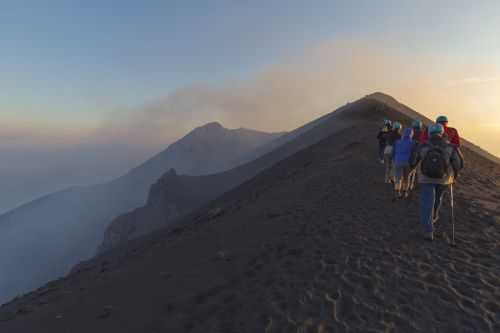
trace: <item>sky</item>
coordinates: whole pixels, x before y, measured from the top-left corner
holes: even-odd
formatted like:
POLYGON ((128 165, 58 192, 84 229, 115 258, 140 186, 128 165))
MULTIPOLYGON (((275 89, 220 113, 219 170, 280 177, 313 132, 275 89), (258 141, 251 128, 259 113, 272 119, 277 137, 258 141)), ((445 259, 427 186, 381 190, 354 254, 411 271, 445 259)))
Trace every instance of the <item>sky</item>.
POLYGON ((0 167, 0 212, 40 195, 72 185, 100 182, 120 175, 197 126, 210 121, 219 121, 228 127, 247 127, 270 131, 289 130, 373 91, 383 91, 430 117, 446 113, 466 137, 500 156, 500 1, 410 1, 258 0, 243 2, 229 1, 94 1, 2 1, 0 9, 0 153, 2 157, 0 167))

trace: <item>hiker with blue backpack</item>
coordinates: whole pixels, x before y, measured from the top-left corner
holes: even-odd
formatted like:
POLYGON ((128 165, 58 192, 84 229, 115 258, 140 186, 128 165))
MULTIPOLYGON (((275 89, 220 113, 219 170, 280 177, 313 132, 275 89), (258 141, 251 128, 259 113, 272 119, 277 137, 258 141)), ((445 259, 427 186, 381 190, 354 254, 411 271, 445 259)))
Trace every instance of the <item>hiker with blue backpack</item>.
POLYGON ((394 173, 395 177, 394 188, 394 201, 398 199, 407 198, 409 197, 412 176, 415 168, 411 168, 410 163, 410 159, 414 150, 416 149, 418 143, 413 139, 414 135, 414 131, 411 127, 404 130, 403 138, 395 142, 393 153, 394 173))
POLYGON ((445 136, 445 128, 440 123, 429 126, 428 133, 429 140, 419 145, 412 154, 410 161, 410 167, 414 168, 419 166, 419 183, 421 188, 420 207, 420 217, 424 230, 424 238, 430 241, 434 240, 434 225, 439 219, 440 210, 444 193, 449 189, 452 195, 452 186, 463 167, 463 158, 457 146, 449 142, 445 136))

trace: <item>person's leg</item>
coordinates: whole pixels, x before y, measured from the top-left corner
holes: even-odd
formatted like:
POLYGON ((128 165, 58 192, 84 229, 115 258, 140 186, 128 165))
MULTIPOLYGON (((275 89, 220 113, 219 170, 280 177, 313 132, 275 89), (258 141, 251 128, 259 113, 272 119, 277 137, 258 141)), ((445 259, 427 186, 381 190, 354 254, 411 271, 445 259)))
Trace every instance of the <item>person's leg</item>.
POLYGON ((417 169, 415 169, 410 172, 410 190, 413 191, 416 187, 417 173, 417 169))
POLYGON ((389 183, 394 183, 395 181, 394 172, 395 174, 395 167, 394 162, 392 156, 391 156, 389 160, 389 183))
POLYGON ((379 161, 384 162, 384 157, 385 145, 380 144, 379 147, 379 161))
POLYGON ((442 205, 442 200, 445 193, 449 186, 445 185, 436 185, 435 195, 435 199, 433 213, 433 219, 436 223, 439 218, 440 209, 442 205))
POLYGON ((401 168, 399 165, 395 164, 394 166, 395 172, 395 176, 394 191, 396 196, 400 193, 401 189, 402 182, 401 173, 401 168))
POLYGON ((433 230, 432 220, 433 216, 433 211, 435 199, 435 184, 421 184, 421 195, 420 202, 421 200, 420 209, 420 215, 421 223, 424 229, 427 234, 432 234, 433 230))
POLYGON ((385 168, 386 166, 385 175, 385 181, 386 183, 390 183, 390 179, 392 164, 392 159, 390 155, 386 154, 384 156, 385 168))
POLYGON ((408 198, 408 194, 410 186, 410 169, 408 165, 405 165, 403 169, 403 173, 402 190, 404 192, 404 196, 408 198))

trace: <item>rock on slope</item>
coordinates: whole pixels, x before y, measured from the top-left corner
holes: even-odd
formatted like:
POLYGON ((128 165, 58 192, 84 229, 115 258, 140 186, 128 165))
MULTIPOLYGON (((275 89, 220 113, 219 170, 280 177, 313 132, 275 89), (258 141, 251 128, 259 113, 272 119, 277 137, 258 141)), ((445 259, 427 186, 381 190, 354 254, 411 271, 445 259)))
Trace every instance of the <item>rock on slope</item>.
POLYGON ((0 303, 67 273, 72 266, 95 255, 96 248, 101 243, 105 228, 116 216, 145 204, 150 185, 171 167, 188 174, 205 174, 230 168, 258 156, 257 148, 276 139, 281 134, 271 134, 244 129, 229 130, 216 123, 211 123, 196 129, 153 158, 124 176, 105 184, 83 187, 77 187, 53 194, 32 202, 0 217, 0 303))
POLYGON ((498 332, 500 328, 500 225, 498 219, 500 212, 500 166, 466 148, 467 167, 457 187, 457 249, 448 245, 449 226, 447 213, 438 224, 438 239, 433 244, 421 240, 416 200, 391 204, 389 188, 383 182, 383 167, 376 160, 376 147, 373 136, 382 117, 390 117, 408 123, 409 119, 394 110, 376 107, 380 103, 369 103, 355 112, 347 112, 342 116, 356 121, 351 127, 335 133, 316 144, 289 157, 215 200, 170 228, 131 242, 126 246, 88 262, 70 275, 10 303, 0 308, 0 331, 11 332, 220 332, 343 332, 347 331, 376 332, 498 332))

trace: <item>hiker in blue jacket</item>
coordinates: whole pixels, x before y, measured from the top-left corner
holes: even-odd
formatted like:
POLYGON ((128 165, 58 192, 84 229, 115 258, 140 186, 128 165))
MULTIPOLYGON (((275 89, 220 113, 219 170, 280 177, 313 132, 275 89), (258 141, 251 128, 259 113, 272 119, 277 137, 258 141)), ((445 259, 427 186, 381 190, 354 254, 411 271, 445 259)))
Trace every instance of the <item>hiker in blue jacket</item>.
POLYGON ((410 159, 413 152, 417 146, 417 142, 413 139, 414 131, 411 127, 404 130, 403 138, 399 140, 394 144, 393 157, 395 179, 394 188, 394 200, 403 198, 408 198, 411 183, 412 169, 410 166, 410 159))
POLYGON ((463 158, 457 147, 444 138, 445 128, 440 124, 435 124, 429 127, 429 141, 419 145, 417 149, 413 152, 410 161, 410 166, 415 167, 419 164, 419 181, 421 188, 420 208, 421 222, 424 228, 424 238, 431 241, 434 239, 434 229, 433 225, 439 220, 439 212, 441 207, 443 195, 455 181, 464 164, 463 158))

